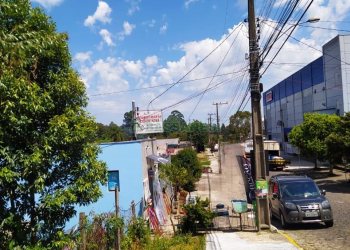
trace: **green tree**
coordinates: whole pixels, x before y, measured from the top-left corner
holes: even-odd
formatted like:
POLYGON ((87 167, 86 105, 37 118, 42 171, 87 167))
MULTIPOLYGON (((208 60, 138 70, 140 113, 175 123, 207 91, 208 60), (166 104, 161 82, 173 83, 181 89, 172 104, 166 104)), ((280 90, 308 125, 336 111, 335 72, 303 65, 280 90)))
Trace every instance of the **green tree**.
POLYGON ((340 117, 336 115, 332 115, 316 113, 308 113, 304 115, 304 122, 294 127, 290 133, 289 137, 291 144, 298 147, 301 151, 301 153, 307 156, 313 157, 315 161, 315 168, 317 168, 317 160, 325 160, 327 157, 327 148, 326 139, 331 133, 336 131, 339 129, 340 121, 340 117))
POLYGON ((125 113, 124 112, 124 117, 122 126, 121 127, 124 132, 127 136, 128 138, 126 139, 132 139, 133 135, 133 122, 132 111, 130 111, 125 113))
POLYGON ((205 146, 208 142, 208 128, 207 124, 205 124, 197 120, 194 121, 188 125, 188 137, 189 139, 193 144, 198 152, 204 151, 205 147, 205 146))
POLYGON ((195 185, 195 184, 200 178, 202 174, 202 167, 197 157, 196 151, 195 151, 191 148, 185 148, 172 157, 171 162, 174 167, 181 169, 185 169, 184 173, 187 175, 184 178, 184 183, 182 186, 182 188, 189 192, 194 191, 195 185))
POLYGON ((331 173, 335 164, 340 163, 344 160, 349 163, 350 159, 349 153, 350 151, 350 113, 346 113, 344 116, 340 117, 340 122, 339 127, 328 136, 325 141, 327 149, 327 158, 329 159, 331 167, 330 169, 331 173))
POLYGON ((98 123, 97 140, 99 142, 116 142, 123 141, 127 136, 124 132, 118 125, 113 122, 112 121, 109 125, 105 125, 100 123, 98 123))
POLYGON ((248 138, 250 131, 250 127, 251 113, 247 111, 239 111, 234 114, 234 115, 230 117, 230 122, 227 128, 225 129, 227 129, 226 133, 228 134, 228 139, 234 142, 240 142, 245 140, 248 138))
POLYGON ((176 110, 173 110, 170 115, 163 121, 164 135, 168 137, 172 135, 176 137, 184 137, 184 133, 186 129, 187 125, 184 119, 184 117, 182 113, 176 110))
POLYGON ((37 245, 44 247, 55 242, 65 224, 75 214, 74 205, 86 205, 97 200, 101 195, 100 184, 105 182, 107 173, 105 164, 97 160, 99 148, 94 142, 97 127, 95 121, 86 113, 87 99, 84 85, 71 67, 71 59, 68 49, 66 34, 58 33, 52 20, 37 8, 32 8, 28 0, 2 0, 0 6, 0 124, 0 249, 7 249, 11 247, 37 245))

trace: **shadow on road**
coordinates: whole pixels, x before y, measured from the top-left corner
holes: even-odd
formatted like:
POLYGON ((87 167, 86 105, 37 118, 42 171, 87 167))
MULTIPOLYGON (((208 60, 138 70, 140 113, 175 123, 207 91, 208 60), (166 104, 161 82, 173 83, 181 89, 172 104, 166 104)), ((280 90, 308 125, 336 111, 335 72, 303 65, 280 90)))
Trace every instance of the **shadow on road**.
POLYGON ((345 180, 322 180, 320 181, 316 181, 320 189, 324 189, 328 192, 335 193, 350 193, 350 183, 345 180))
POLYGON ((318 230, 325 229, 329 228, 327 227, 322 223, 318 223, 300 224, 290 224, 286 229, 282 228, 280 221, 275 218, 273 218, 271 222, 272 226, 273 224, 277 229, 282 230, 318 230))

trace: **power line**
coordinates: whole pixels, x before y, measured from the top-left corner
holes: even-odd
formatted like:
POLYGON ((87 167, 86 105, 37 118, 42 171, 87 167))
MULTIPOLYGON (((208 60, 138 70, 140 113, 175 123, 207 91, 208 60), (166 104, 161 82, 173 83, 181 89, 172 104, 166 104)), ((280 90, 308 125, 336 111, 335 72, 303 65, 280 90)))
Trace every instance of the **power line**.
MULTIPOLYGON (((108 92, 97 94, 95 94, 89 95, 89 97, 93 97, 100 96, 117 94, 130 92, 137 91, 145 90, 150 89, 167 86, 174 84, 175 83, 169 83, 167 84, 162 84, 148 87, 138 88, 127 90, 118 91, 108 92)), ((232 72, 228 73, 225 73, 209 76, 204 77, 200 78, 185 80, 178 82, 180 83, 184 83, 196 81, 208 79, 210 78, 223 76, 230 75, 231 75, 237 72, 232 72)))
MULTIPOLYGON (((238 31, 236 36, 232 42, 229 48, 222 59, 214 74, 213 78, 211 78, 211 79, 207 85, 206 89, 208 89, 210 86, 214 78, 220 69, 226 58, 228 54, 232 48, 239 34, 239 32, 242 28, 242 25, 239 31, 238 31)), ((190 119, 192 115, 195 111, 197 108, 203 97, 206 92, 207 91, 204 91, 198 101, 191 113, 190 112, 189 119, 190 119)))
POLYGON ((239 23, 226 37, 226 38, 221 41, 212 51, 201 60, 193 67, 184 75, 176 82, 174 83, 170 86, 164 91, 158 95, 149 102, 148 106, 150 106, 152 102, 160 97, 168 91, 177 84, 179 83, 188 75, 204 61, 220 47, 235 31, 236 29, 242 25, 242 23, 239 23))
MULTIPOLYGON (((225 79, 219 82, 213 86, 208 89, 203 90, 197 93, 195 93, 173 104, 165 107, 160 110, 162 111, 170 108, 181 104, 191 100, 199 96, 205 91, 207 92, 215 89, 224 84, 229 82, 233 80, 232 78, 228 78, 230 79, 225 79)), ((243 73, 248 71, 247 67, 245 67, 239 72, 241 72, 243 73)))
MULTIPOLYGON (((261 76, 265 73, 268 68, 277 56, 287 41, 288 39, 291 35, 292 34, 296 27, 304 16, 305 15, 307 11, 310 7, 313 2, 313 0, 311 0, 307 7, 302 14, 298 20, 296 24, 291 30, 287 37, 279 48, 277 52, 273 57, 271 61, 270 61, 268 65, 264 70, 262 74, 261 72, 261 76)), ((271 49, 273 45, 273 43, 267 53, 262 60, 263 61, 266 57, 271 49)), ((279 35, 282 32, 284 34, 286 33, 281 31, 283 30, 283 26, 281 30, 279 30, 279 35)), ((276 39, 274 43, 277 41, 276 39)))

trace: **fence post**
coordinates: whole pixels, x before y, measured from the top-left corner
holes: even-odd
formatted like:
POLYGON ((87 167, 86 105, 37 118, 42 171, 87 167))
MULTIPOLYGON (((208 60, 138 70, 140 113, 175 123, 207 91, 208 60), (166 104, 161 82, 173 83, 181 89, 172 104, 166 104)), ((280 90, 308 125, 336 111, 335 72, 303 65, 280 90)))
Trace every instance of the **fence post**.
POLYGON ((79 229, 81 236, 81 241, 80 250, 86 250, 86 227, 85 218, 85 214, 84 212, 80 212, 79 215, 79 229))

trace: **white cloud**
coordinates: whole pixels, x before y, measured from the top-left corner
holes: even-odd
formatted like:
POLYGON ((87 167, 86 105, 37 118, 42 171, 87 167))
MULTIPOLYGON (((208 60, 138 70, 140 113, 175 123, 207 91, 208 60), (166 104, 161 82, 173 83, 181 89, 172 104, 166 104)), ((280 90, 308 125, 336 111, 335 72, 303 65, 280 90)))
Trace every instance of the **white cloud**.
POLYGON ((130 8, 128 10, 128 15, 132 15, 136 12, 140 10, 140 7, 139 6, 141 2, 141 0, 126 0, 126 2, 130 4, 130 8))
POLYGON ((130 23, 126 21, 126 22, 123 23, 123 27, 124 31, 123 32, 126 36, 130 35, 135 27, 135 25, 131 24, 130 23))
POLYGON ((124 21, 123 26, 123 31, 119 33, 119 40, 124 40, 126 36, 132 35, 131 34, 136 27, 136 25, 132 24, 128 23, 130 22, 124 21))
POLYGON ((136 61, 130 61, 126 60, 128 61, 123 61, 122 64, 123 67, 128 74, 134 78, 140 78, 142 75, 142 71, 143 65, 141 61, 139 60, 135 62, 136 61))
POLYGON ((146 57, 145 62, 146 65, 149 66, 153 66, 157 64, 158 64, 158 57, 154 55, 152 56, 150 56, 146 57))
POLYGON ((98 4, 98 6, 95 12, 92 16, 89 16, 85 19, 84 24, 85 26, 90 27, 94 25, 97 21, 100 21, 102 23, 110 23, 111 21, 110 15, 112 11, 112 10, 107 3, 103 1, 99 1, 98 4))
POLYGON ((86 52, 80 52, 75 54, 74 59, 75 60, 79 62, 80 63, 84 63, 91 60, 91 56, 92 52, 90 51, 86 52))
POLYGON ((186 9, 188 9, 190 5, 194 3, 200 1, 198 0, 186 0, 184 4, 186 9))
POLYGON ((109 46, 115 46, 114 42, 113 42, 111 33, 106 29, 101 29, 99 33, 101 36, 104 42, 109 46))
POLYGON ((43 6, 44 8, 48 8, 49 9, 55 6, 57 6, 63 2, 63 0, 32 0, 32 2, 36 2, 43 6))
POLYGON ((160 34, 165 34, 168 28, 168 24, 166 23, 160 27, 160 32, 159 30, 160 34))
POLYGON ((142 22, 142 25, 145 25, 149 27, 150 28, 151 28, 155 27, 156 21, 157 20, 153 19, 151 20, 142 22))

